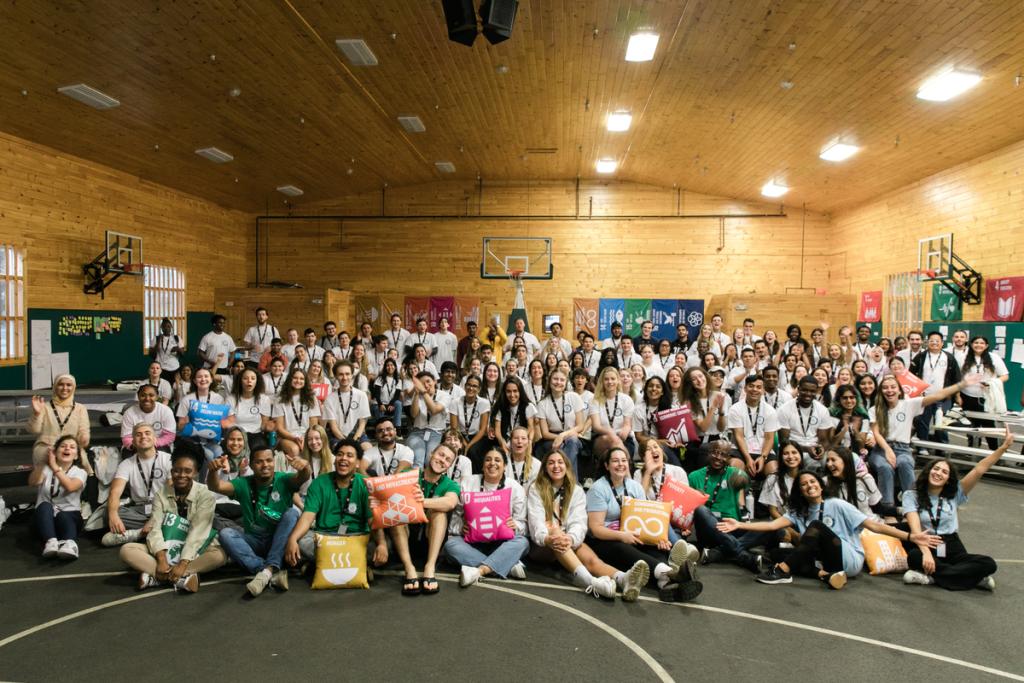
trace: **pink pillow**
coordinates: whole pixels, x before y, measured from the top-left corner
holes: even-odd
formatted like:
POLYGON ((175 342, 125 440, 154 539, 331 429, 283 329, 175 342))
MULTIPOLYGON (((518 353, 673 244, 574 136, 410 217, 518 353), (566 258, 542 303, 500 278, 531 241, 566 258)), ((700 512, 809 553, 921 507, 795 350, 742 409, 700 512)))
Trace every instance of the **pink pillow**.
POLYGON ((482 543, 514 539, 515 530, 507 526, 507 521, 511 514, 511 488, 487 492, 463 492, 464 524, 464 539, 469 543, 482 543))

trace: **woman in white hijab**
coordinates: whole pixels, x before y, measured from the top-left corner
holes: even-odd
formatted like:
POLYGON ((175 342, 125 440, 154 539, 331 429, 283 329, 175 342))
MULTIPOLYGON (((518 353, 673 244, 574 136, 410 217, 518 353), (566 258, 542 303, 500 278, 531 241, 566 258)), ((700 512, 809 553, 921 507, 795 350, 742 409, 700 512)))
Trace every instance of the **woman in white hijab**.
POLYGON ((70 374, 62 374, 53 379, 52 398, 48 401, 40 396, 32 396, 32 415, 29 419, 28 428, 31 433, 37 435, 33 450, 33 464, 38 465, 46 465, 49 451, 60 437, 66 435, 74 436, 80 446, 79 450, 82 467, 91 476, 93 472, 85 453, 90 441, 90 425, 88 412, 85 406, 75 402, 76 379, 70 374))

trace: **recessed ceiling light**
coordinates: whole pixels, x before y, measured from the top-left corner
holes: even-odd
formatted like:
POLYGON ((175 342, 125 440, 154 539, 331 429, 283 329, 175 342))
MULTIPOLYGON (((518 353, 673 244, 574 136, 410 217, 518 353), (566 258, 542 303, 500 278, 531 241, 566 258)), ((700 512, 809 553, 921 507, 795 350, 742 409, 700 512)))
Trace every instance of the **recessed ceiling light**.
POLYGON ((790 190, 786 185, 779 184, 774 181, 769 181, 760 189, 763 196, 775 198, 780 197, 786 194, 790 190))
POLYGON ((230 154, 216 147, 208 147, 195 150, 196 154, 216 163, 224 163, 232 161, 234 157, 230 154))
POLYGON ((434 163, 439 172, 448 173, 455 173, 455 167, 453 163, 448 161, 438 161, 434 163))
POLYGON ((978 84, 982 78, 980 74, 950 69, 925 81, 917 92, 917 98, 932 101, 947 101, 956 97, 978 84))
POLYGON ((285 185, 277 187, 277 191, 291 197, 300 196, 304 194, 303 190, 293 185, 285 185))
POLYGON ((632 117, 630 113, 620 111, 609 114, 606 124, 608 132, 622 132, 626 131, 630 128, 632 117))
POLYGON ((425 131, 425 126, 420 118, 414 115, 407 115, 405 116, 399 116, 398 120, 400 124, 407 132, 414 133, 420 133, 425 131))
POLYGON ((606 174, 615 172, 618 162, 613 159, 601 159, 596 162, 596 172, 606 174))
POLYGON ((342 52, 352 65, 357 66, 374 66, 378 65, 378 61, 375 55, 364 40, 360 39, 337 39, 335 42, 338 49, 342 52))
POLYGON ((659 35, 655 33, 645 32, 641 32, 631 35, 628 42, 625 61, 636 62, 649 61, 653 59, 658 43, 659 35))
POLYGON ((75 85, 60 87, 57 91, 78 101, 98 109, 103 110, 110 109, 119 106, 120 102, 116 99, 87 85, 79 83, 75 85))
POLYGON ((859 151, 859 147, 844 143, 836 142, 823 149, 819 155, 822 160, 833 162, 841 162, 851 157, 859 151))

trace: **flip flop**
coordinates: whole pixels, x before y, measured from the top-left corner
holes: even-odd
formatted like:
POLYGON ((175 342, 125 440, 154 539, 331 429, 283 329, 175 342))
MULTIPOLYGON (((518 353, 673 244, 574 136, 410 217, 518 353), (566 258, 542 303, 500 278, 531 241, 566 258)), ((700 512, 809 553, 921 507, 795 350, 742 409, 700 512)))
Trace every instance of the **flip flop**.
POLYGON ((420 580, 420 584, 423 594, 428 595, 433 595, 439 593, 439 584, 435 577, 424 577, 420 580))
POLYGON ((407 596, 415 596, 421 594, 421 582, 419 578, 405 578, 403 582, 402 595, 407 596))

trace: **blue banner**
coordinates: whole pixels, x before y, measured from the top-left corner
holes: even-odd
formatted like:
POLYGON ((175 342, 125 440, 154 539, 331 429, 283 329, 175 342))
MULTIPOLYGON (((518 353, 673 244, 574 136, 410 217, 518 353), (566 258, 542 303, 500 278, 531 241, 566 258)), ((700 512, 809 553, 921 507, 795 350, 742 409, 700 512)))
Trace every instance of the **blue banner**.
MULTIPOLYGON (((677 322, 686 324, 689 332, 689 338, 692 342, 697 339, 701 326, 704 321, 704 300, 678 300, 677 322)), ((674 333, 671 338, 675 338, 674 333)))
POLYGON ((680 311, 679 300, 673 299, 654 299, 651 303, 651 319, 654 325, 652 336, 657 339, 664 339, 673 340, 676 336, 676 327, 679 319, 678 315, 680 311))
POLYGON ((611 336, 611 324, 616 321, 622 323, 625 316, 625 299, 609 299, 601 298, 599 308, 599 335, 600 339, 605 339, 611 336))

